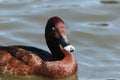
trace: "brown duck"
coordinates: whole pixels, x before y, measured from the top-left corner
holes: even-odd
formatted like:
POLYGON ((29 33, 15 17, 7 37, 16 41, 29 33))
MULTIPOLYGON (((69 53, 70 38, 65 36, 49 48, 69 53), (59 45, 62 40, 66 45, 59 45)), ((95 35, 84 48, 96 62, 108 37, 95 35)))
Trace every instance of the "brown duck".
POLYGON ((75 49, 70 43, 68 39, 67 40, 65 25, 63 20, 56 16, 50 18, 47 23, 46 25, 45 32, 45 37, 47 45, 51 52, 51 53, 48 52, 37 48, 35 47, 19 45, 5 46, 0 46, 0 71, 4 72, 5 73, 21 75, 33 75, 31 74, 46 76, 46 77, 57 78, 67 77, 76 73, 77 69, 77 63, 74 57, 70 52, 73 52, 75 49))

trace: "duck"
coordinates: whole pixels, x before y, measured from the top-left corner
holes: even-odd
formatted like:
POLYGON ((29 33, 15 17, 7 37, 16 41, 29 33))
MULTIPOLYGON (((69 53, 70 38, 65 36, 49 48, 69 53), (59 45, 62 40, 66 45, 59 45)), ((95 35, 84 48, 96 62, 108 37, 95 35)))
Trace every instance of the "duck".
POLYGON ((48 20, 45 29, 45 37, 46 43, 50 51, 46 51, 32 46, 20 45, 16 45, 0 46, 0 71, 3 73, 5 73, 17 75, 38 75, 47 77, 52 78, 61 78, 70 76, 76 73, 78 68, 78 66, 77 62, 75 58, 75 57, 70 53, 75 51, 75 49, 73 45, 71 45, 69 40, 67 37, 66 27, 64 22, 61 18, 57 16, 54 16, 49 19, 48 20))

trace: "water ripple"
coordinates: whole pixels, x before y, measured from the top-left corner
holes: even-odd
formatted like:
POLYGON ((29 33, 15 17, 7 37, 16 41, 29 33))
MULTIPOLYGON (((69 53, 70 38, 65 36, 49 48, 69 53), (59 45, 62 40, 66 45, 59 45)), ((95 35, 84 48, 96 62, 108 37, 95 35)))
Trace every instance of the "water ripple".
POLYGON ((116 0, 101 0, 101 3, 106 4, 120 4, 120 1, 116 0))
POLYGON ((31 2, 36 0, 0 0, 0 3, 5 4, 18 4, 31 2))

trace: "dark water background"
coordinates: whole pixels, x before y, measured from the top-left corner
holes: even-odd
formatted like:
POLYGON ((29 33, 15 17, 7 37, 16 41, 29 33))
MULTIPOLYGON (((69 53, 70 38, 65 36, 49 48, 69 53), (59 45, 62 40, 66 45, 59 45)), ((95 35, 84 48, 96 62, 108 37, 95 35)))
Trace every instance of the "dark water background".
MULTIPOLYGON (((72 44, 76 47, 76 51, 72 54, 76 57, 79 67, 77 75, 72 76, 68 78, 62 79, 54 79, 57 80, 120 80, 120 0, 0 0, 0 45, 13 45, 17 44, 34 46, 48 51, 48 49, 45 42, 44 35, 44 31, 46 23, 49 18, 53 16, 58 16, 62 18, 65 22, 67 26, 66 29, 67 27, 68 36, 72 44)), ((42 77, 32 76, 17 76, 5 74, 0 74, 0 80, 54 80, 52 79, 47 79, 42 77)))

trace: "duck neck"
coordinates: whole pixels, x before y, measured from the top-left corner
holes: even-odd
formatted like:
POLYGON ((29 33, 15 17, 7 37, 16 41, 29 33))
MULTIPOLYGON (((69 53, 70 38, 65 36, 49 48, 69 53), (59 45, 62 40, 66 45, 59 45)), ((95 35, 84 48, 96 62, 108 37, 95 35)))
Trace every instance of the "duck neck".
POLYGON ((48 47, 50 50, 52 54, 56 61, 57 60, 62 60, 65 56, 65 55, 62 50, 61 50, 58 42, 54 41, 50 42, 47 42, 48 47))

